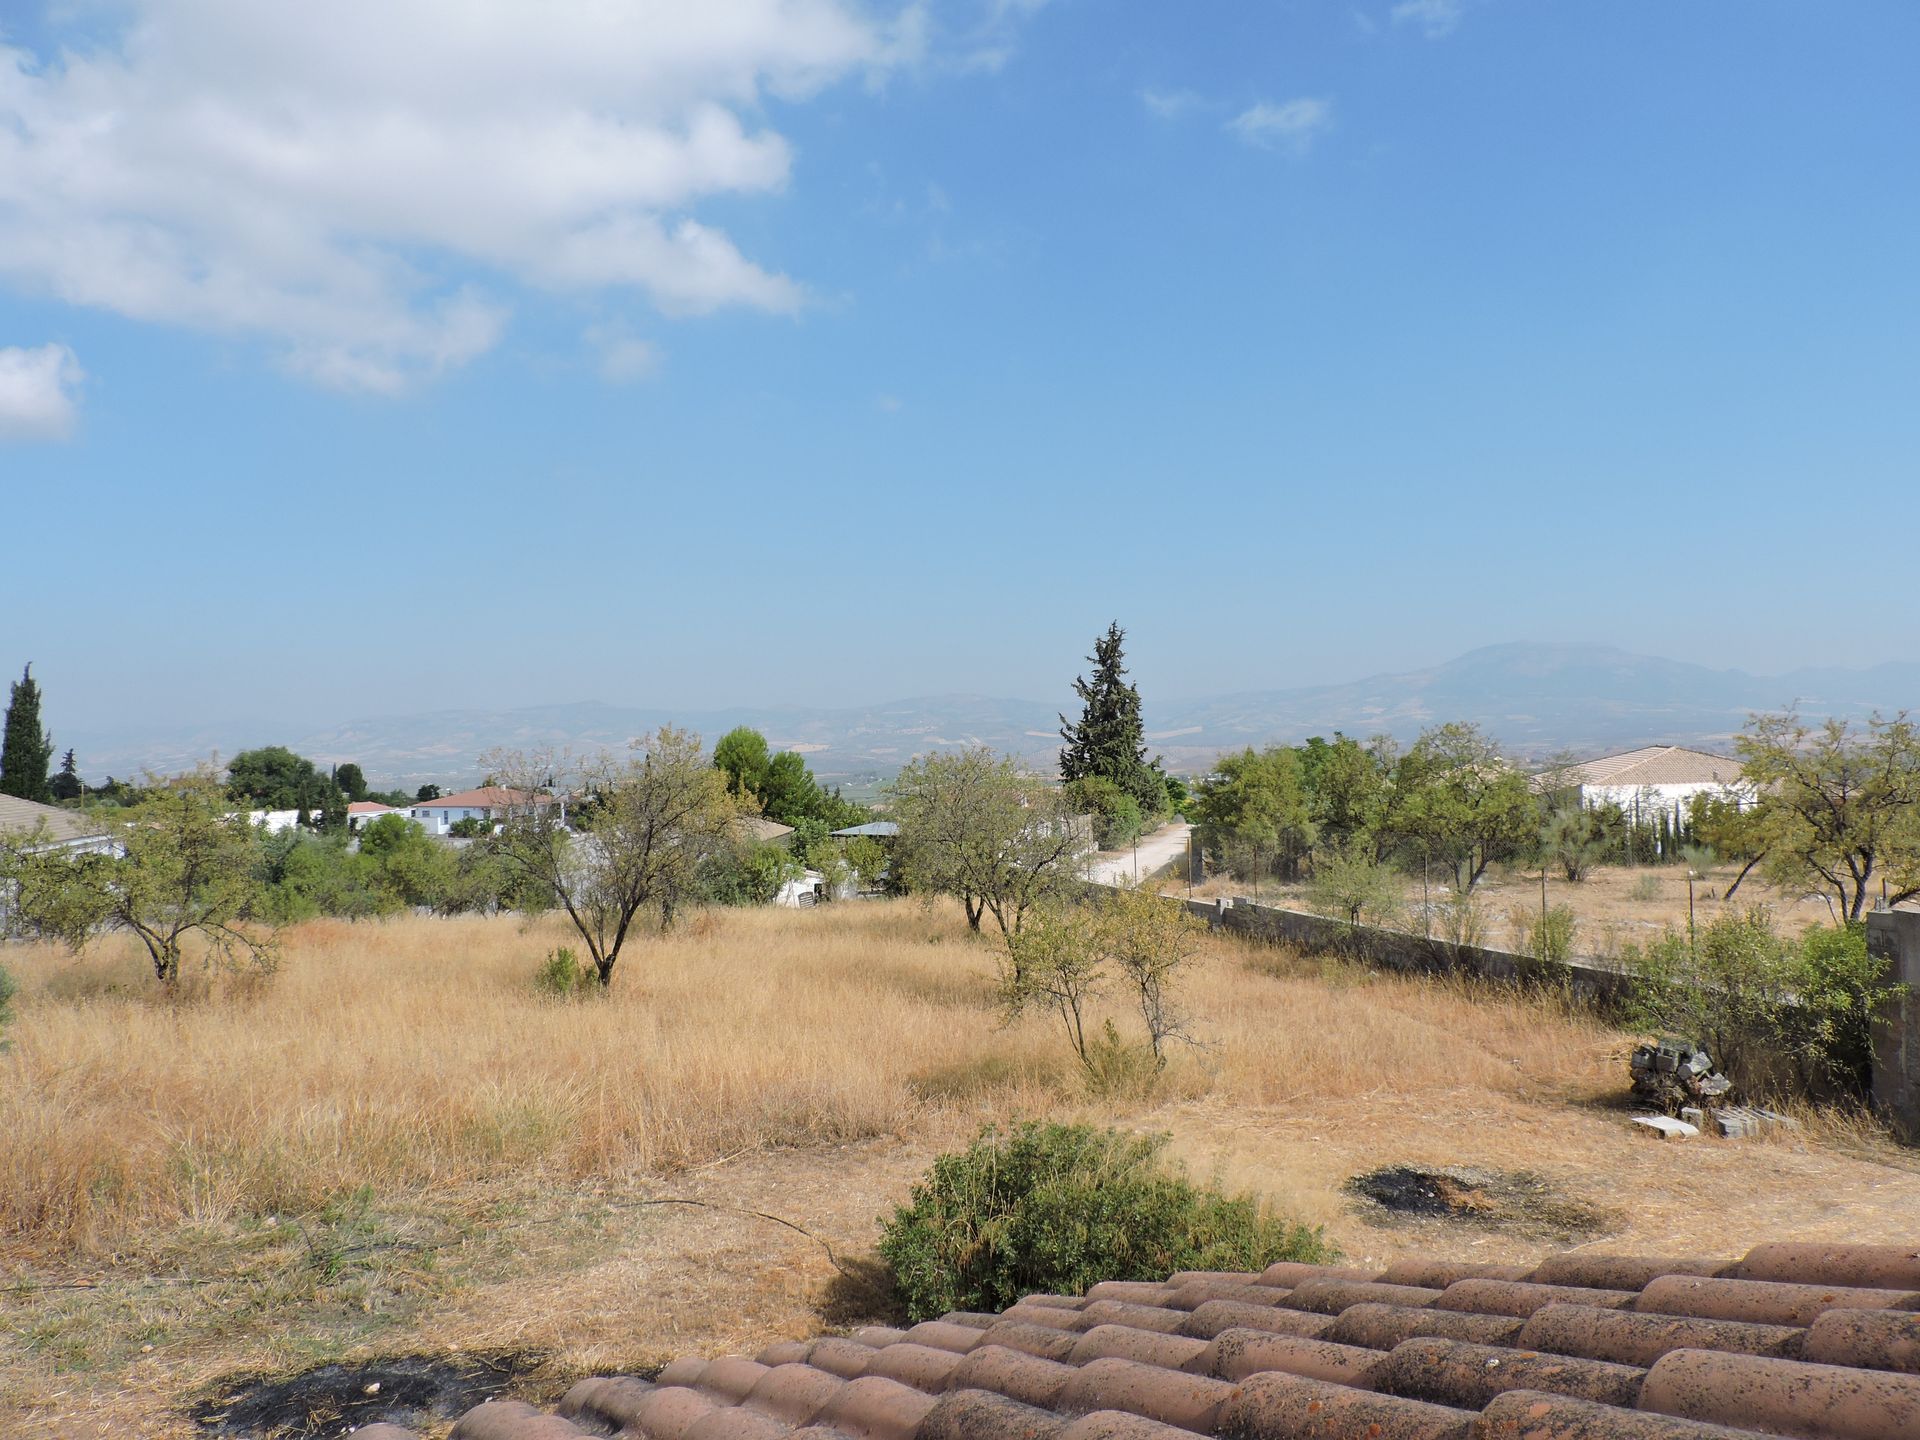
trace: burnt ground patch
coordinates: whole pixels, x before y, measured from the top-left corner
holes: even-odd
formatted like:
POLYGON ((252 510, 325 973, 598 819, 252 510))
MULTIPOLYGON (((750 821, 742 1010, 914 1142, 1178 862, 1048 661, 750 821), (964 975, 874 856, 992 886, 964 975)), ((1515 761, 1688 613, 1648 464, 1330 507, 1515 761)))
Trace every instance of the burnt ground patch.
POLYGON ((1549 1179, 1530 1171, 1508 1171, 1464 1166, 1432 1167, 1398 1165, 1381 1168, 1350 1178, 1344 1188, 1358 1200, 1357 1210, 1373 1224, 1429 1222, 1464 1225, 1568 1241, 1601 1233, 1613 1227, 1604 1208, 1562 1193, 1549 1179))
POLYGON ((533 1369, 539 1357, 512 1354, 462 1357, 397 1356, 350 1364, 327 1364, 290 1376, 243 1376, 226 1379, 188 1412, 207 1435, 255 1440, 336 1440, 354 1429, 382 1421, 408 1427, 453 1416, 505 1392, 518 1377, 533 1369))

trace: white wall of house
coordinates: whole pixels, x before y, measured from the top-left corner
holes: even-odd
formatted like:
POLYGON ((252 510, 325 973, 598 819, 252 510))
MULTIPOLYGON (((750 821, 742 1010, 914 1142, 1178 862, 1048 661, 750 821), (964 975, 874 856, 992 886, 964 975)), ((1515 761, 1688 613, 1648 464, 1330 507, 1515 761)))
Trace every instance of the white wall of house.
POLYGON ((1716 782, 1689 782, 1642 785, 1582 785, 1581 804, 1588 808, 1598 808, 1609 804, 1617 805, 1630 820, 1636 819, 1641 823, 1655 823, 1663 812, 1676 821, 1685 819, 1692 798, 1698 794, 1719 795, 1731 791, 1738 795, 1743 809, 1754 802, 1753 787, 1742 785, 1730 787, 1716 782))
POLYGON ((473 818, 491 822, 496 818, 490 807, 446 807, 429 803, 408 807, 404 813, 411 819, 418 823, 432 836, 447 836, 451 831, 453 826, 462 819, 473 818))

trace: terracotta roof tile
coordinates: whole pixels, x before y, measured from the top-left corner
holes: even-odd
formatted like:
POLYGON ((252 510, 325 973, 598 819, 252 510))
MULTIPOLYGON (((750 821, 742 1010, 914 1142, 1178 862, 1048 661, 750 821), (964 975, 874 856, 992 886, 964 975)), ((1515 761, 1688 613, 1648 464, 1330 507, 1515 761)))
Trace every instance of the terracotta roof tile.
POLYGON ((579 1381, 551 1415, 511 1400, 480 1405, 456 1425, 453 1440, 567 1440, 586 1434, 632 1440, 1184 1440, 1690 1440, 1920 1440, 1920 1248, 1768 1244, 1735 1261, 1581 1255, 1553 1256, 1530 1268, 1415 1258, 1378 1273, 1342 1267, 1275 1265, 1256 1276, 1207 1272, 1095 1286, 1086 1297, 1031 1296, 999 1317, 961 1312, 905 1330, 870 1326, 851 1337, 771 1344, 759 1356, 675 1361, 654 1382, 619 1376, 579 1381))

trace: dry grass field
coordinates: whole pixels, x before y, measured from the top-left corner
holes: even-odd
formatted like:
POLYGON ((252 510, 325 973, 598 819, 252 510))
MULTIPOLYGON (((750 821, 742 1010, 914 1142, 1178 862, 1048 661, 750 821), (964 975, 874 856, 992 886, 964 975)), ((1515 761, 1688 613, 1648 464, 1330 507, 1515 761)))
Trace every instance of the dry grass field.
POLYGON ((1631 1134, 1621 1096, 1629 1038, 1542 1002, 1437 981, 1376 976, 1223 939, 1208 941, 1182 996, 1197 1038, 1151 1094, 1089 1098, 1042 1016, 1005 1026, 993 999, 991 957, 950 908, 903 901, 784 911, 709 912, 632 946, 610 995, 581 1001, 537 996, 530 977, 563 928, 504 919, 314 922, 288 933, 282 970, 269 983, 198 983, 176 1000, 159 996, 132 950, 107 944, 85 958, 28 946, 3 955, 22 989, 0 1080, 0 1434, 167 1436, 201 1433, 184 1408, 241 1374, 280 1373, 336 1359, 414 1354, 527 1357, 527 1388, 548 1393, 577 1373, 760 1344, 858 1319, 865 1299, 827 1257, 857 1274, 885 1213, 933 1157, 991 1120, 1048 1114, 1168 1131, 1188 1165, 1317 1224, 1356 1260, 1383 1260, 1408 1249, 1505 1259, 1572 1242, 1659 1252, 1731 1253, 1757 1233, 1868 1240, 1909 1238, 1920 1203, 1920 1170, 1863 1126, 1817 1121, 1792 1139, 1667 1147, 1631 1134), (1570 1230, 1551 1206, 1532 1225, 1384 1222, 1342 1188, 1356 1172, 1394 1163, 1527 1169, 1584 1222, 1570 1230))
MULTIPOLYGON (((1569 884, 1560 874, 1548 874, 1547 903, 1571 906, 1577 918, 1576 953, 1612 959, 1627 945, 1657 939, 1667 928, 1684 929, 1688 916, 1688 882, 1686 866, 1600 866, 1584 881, 1569 884)), ((1730 908, 1766 905, 1782 930, 1793 932, 1833 921, 1827 905, 1818 895, 1786 893, 1766 884, 1757 873, 1749 876, 1729 903, 1724 897, 1740 871, 1736 865, 1717 865, 1695 875, 1693 890, 1696 923, 1703 925, 1730 908)), ((1500 947, 1519 943, 1522 937, 1514 922, 1518 911, 1537 916, 1541 898, 1540 875, 1495 866, 1475 889, 1487 943, 1500 947)), ((1260 902, 1307 910, 1314 908, 1309 885, 1264 881, 1259 888, 1260 902)), ((1398 925, 1420 929, 1422 889, 1418 875, 1405 879, 1398 925)), ((1251 895, 1251 883, 1220 874, 1192 891, 1198 897, 1251 895)), ((1434 871, 1429 897, 1436 906, 1447 897, 1441 872, 1434 871)), ((1186 895, 1185 883, 1162 879, 1165 893, 1186 895)))

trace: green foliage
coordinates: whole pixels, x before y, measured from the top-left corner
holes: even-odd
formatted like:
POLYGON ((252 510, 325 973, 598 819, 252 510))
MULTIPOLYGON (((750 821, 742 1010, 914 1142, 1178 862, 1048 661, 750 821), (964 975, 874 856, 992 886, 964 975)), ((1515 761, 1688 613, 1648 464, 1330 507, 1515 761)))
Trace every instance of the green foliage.
POLYGON ((1201 782, 1198 798, 1190 810, 1206 851, 1236 876, 1247 877, 1275 870, 1289 878, 1295 876, 1317 837, 1310 802, 1304 785, 1299 754, 1287 747, 1271 747, 1257 752, 1249 747, 1239 754, 1222 757, 1214 774, 1201 782))
POLYGON ((55 802, 67 802, 80 799, 84 792, 84 785, 78 773, 73 749, 69 748, 64 753, 60 769, 49 782, 50 793, 55 802))
POLYGON ((1390 787, 1389 754, 1385 740, 1366 747, 1337 731, 1332 744, 1316 736, 1299 749, 1303 787, 1308 791, 1310 818, 1321 842, 1341 851, 1362 844, 1371 845, 1384 820, 1390 787))
MULTIPOLYGON (((5 967, 0 967, 0 1035, 3 1035, 6 1028, 13 1018, 12 1003, 17 993, 17 984, 5 967)), ((4 1049, 6 1044, 5 1040, 0 1038, 0 1049, 4 1049)))
POLYGON ((549 952, 536 971, 534 979, 535 990, 543 994, 564 999, 588 995, 601 991, 603 987, 593 967, 581 965, 571 947, 559 947, 549 952))
POLYGON ((696 875, 696 894, 703 903, 734 906, 757 906, 771 903, 785 882, 799 874, 800 864, 783 843, 745 843, 722 846, 702 861, 696 875))
POLYGON ((463 816, 448 827, 448 835, 453 838, 462 839, 477 839, 489 836, 494 833, 494 821, 478 816, 463 816))
POLYGON ((891 859, 888 847, 874 836, 862 835, 847 840, 843 850, 846 861, 863 889, 869 891, 879 891, 892 889, 891 859))
POLYGON ((1337 915, 1356 925, 1366 921, 1376 924, 1389 922, 1401 910, 1403 881, 1392 867, 1378 860, 1362 841, 1351 841, 1343 847, 1324 850, 1316 856, 1309 892, 1314 907, 1324 914, 1337 915))
POLYGON ((1858 922, 1884 886, 1891 905, 1920 895, 1920 730, 1903 714, 1890 722, 1872 716, 1863 734, 1839 719, 1811 728, 1791 713, 1754 716, 1736 743, 1746 781, 1760 796, 1750 836, 1736 836, 1764 849, 1766 867, 1782 887, 1814 889, 1829 897, 1839 918, 1858 922))
POLYGON ((433 783, 429 783, 419 786, 413 798, 415 803, 423 804, 439 799, 442 794, 441 786, 433 783))
POLYGON ((1080 842, 1067 822, 1062 793, 983 746, 960 751, 931 753, 904 767, 890 788, 892 814, 900 826, 892 856, 896 881, 911 890, 953 895, 962 901, 971 929, 980 930, 983 916, 991 914, 1003 936, 1017 934, 1031 908, 1073 886, 1080 842))
POLYGON ((1143 816, 1139 801, 1113 781, 1103 776, 1086 776, 1067 783, 1064 789, 1069 809, 1093 816, 1095 845, 1102 849, 1120 849, 1132 844, 1142 832, 1143 816))
POLYGON ((316 811, 322 808, 335 788, 329 778, 320 774, 313 762, 280 745, 241 751, 228 765, 228 794, 235 802, 255 809, 316 811))
POLYGON ((335 768, 333 779, 338 789, 345 794, 350 802, 359 802, 368 799, 368 787, 361 766, 352 762, 346 762, 335 768))
POLYGON ((1661 887, 1659 877, 1652 874, 1643 874, 1635 880, 1629 891, 1630 898, 1639 903, 1648 903, 1657 902, 1661 896, 1661 887))
POLYGON ((276 957, 275 939, 253 924, 265 907, 257 868, 258 840, 242 816, 228 816, 224 790, 210 774, 179 776, 154 787, 138 810, 111 831, 118 855, 82 854, 55 848, 12 849, 5 868, 15 888, 16 915, 28 928, 80 949, 104 928, 132 932, 146 949, 158 980, 169 984, 176 979, 191 942, 207 962, 271 970, 276 957))
POLYGON ((1137 687, 1127 682, 1123 653, 1124 633, 1115 621, 1103 637, 1096 639, 1094 652, 1088 659, 1093 668, 1091 677, 1075 678, 1074 689, 1084 708, 1077 723, 1061 715, 1060 775, 1066 783, 1093 778, 1108 781, 1137 802, 1143 823, 1156 820, 1166 813, 1168 798, 1166 778, 1157 761, 1146 760, 1140 696, 1137 687))
POLYGON ((1287 1222, 1252 1198, 1197 1185, 1162 1160, 1167 1136, 1129 1136, 1082 1125, 1026 1123, 1005 1134, 990 1125, 967 1151, 941 1156, 886 1225, 879 1246, 913 1319, 926 1319, 954 1310, 999 1311, 1033 1292, 1081 1293, 1104 1279, 1160 1279, 1178 1270, 1254 1271, 1279 1260, 1324 1261, 1334 1256, 1317 1231, 1287 1222))
POLYGON ((1717 1063, 1746 1095, 1757 1098, 1795 1091, 1815 1093, 1834 1089, 1864 1097, 1871 1081, 1870 1016, 1896 989, 1886 981, 1886 963, 1869 955, 1862 924, 1815 928, 1796 941, 1778 935, 1764 906, 1721 915, 1692 938, 1675 931, 1643 947, 1628 947, 1622 958, 1642 979, 1632 997, 1633 1019, 1648 1030, 1685 1036, 1704 1044, 1717 1063))
POLYGON ((1385 824, 1413 856, 1447 864, 1454 870, 1455 889, 1473 889, 1493 862, 1513 856, 1538 832, 1538 807, 1526 776, 1501 757, 1491 740, 1475 725, 1454 723, 1427 729, 1396 765, 1385 824))
POLYGON ((755 801, 766 818, 794 828, 793 852, 803 857, 811 846, 832 831, 861 823, 872 818, 869 810, 843 798, 837 789, 820 786, 800 753, 790 751, 772 752, 763 734, 743 725, 723 736, 713 750, 713 766, 725 775, 728 794, 755 801))
POLYGON ((1548 964, 1563 965, 1572 960, 1577 929, 1576 915, 1572 907, 1562 904, 1551 906, 1543 912, 1536 907, 1525 906, 1515 909, 1511 916, 1512 927, 1519 939, 1520 952, 1548 964))
POLYGON ((30 662, 23 670, 22 680, 12 683, 3 736, 0 740, 0 793, 40 803, 49 803, 54 798, 49 784, 49 767, 53 751, 52 735, 43 729, 41 721, 41 689, 31 676, 30 662))
POLYGON ((1540 832, 1540 846, 1543 863, 1556 867, 1570 884, 1585 881, 1593 866, 1603 859, 1608 847, 1600 816, 1576 804, 1551 811, 1547 816, 1540 832))

